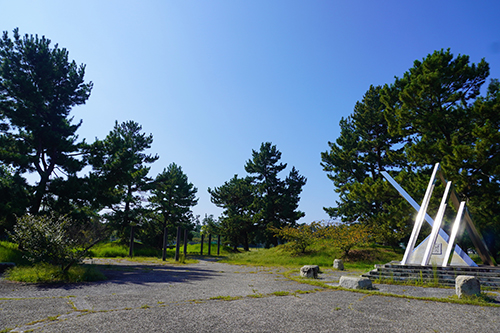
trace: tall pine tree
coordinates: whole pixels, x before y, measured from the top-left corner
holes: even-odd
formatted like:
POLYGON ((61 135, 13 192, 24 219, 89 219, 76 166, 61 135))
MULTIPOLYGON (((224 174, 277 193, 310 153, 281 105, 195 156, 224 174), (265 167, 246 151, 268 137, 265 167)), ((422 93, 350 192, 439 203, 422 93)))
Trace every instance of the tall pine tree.
POLYGON ((408 212, 409 205, 384 180, 381 172, 386 170, 392 172, 396 171, 402 175, 397 178, 407 183, 408 177, 400 177, 408 174, 408 168, 402 148, 403 137, 399 135, 391 135, 388 131, 388 125, 385 117, 386 109, 380 100, 381 87, 370 86, 361 102, 356 103, 353 113, 346 119, 340 120, 341 134, 335 143, 329 142, 330 150, 321 154, 323 170, 328 172, 328 177, 333 181, 340 199, 336 208, 325 208, 326 212, 333 218, 338 218, 347 223, 360 223, 369 227, 379 240, 395 247, 400 240, 406 237, 410 230, 411 216, 408 212))
POLYGON ((259 226, 259 236, 258 240, 262 242, 267 246, 274 245, 278 245, 278 240, 269 229, 269 227, 280 228, 288 225, 293 227, 299 219, 306 214, 297 210, 302 188, 306 183, 306 178, 300 175, 294 167, 285 181, 278 178, 278 173, 282 171, 286 168, 286 164, 280 163, 281 153, 276 147, 269 142, 262 143, 259 151, 252 150, 252 159, 248 160, 245 166, 245 170, 251 175, 256 191, 256 195, 252 207, 254 214, 254 223, 259 226))
POLYGON ((69 61, 68 51, 55 44, 52 48, 50 39, 31 35, 20 36, 18 29, 15 28, 12 41, 5 31, 0 42, 0 118, 1 122, 0 149, 0 161, 15 168, 17 175, 27 171, 38 173, 39 177, 30 206, 31 213, 37 213, 40 209, 44 197, 47 193, 49 181, 53 178, 63 179, 67 176, 72 176, 82 169, 83 165, 75 156, 79 151, 76 132, 82 122, 72 124, 71 110, 74 106, 84 104, 90 95, 92 83, 84 83, 85 65, 78 66, 75 61, 69 61))

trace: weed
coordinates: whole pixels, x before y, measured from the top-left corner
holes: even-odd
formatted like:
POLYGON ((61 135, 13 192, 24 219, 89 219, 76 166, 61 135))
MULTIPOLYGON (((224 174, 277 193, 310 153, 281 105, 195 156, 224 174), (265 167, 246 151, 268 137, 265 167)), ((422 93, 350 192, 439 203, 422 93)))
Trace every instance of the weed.
POLYGON ((314 293, 317 291, 315 290, 297 290, 296 289, 295 294, 305 294, 314 293))
POLYGON ((458 298, 457 294, 449 297, 458 303, 461 303, 477 305, 491 305, 491 304, 496 302, 496 300, 488 295, 487 293, 482 293, 478 295, 464 296, 461 297, 463 298, 458 298))
POLYGON ((287 296, 291 293, 287 291, 277 291, 272 293, 271 294, 271 295, 280 296, 287 296))
POLYGON ((433 282, 435 285, 439 285, 439 279, 438 275, 437 264, 433 263, 432 265, 433 269, 433 282))
POLYGON ((143 309, 148 309, 151 307, 149 305, 145 304, 140 307, 143 309))
POLYGON ((186 263, 186 259, 187 259, 185 254, 181 253, 179 256, 179 260, 178 262, 182 264, 185 264, 186 263))
POLYGON ((216 297, 211 297, 210 300, 218 300, 231 301, 241 299, 241 296, 214 296, 216 297))
POLYGON ((264 296, 264 295, 260 293, 257 293, 253 294, 247 295, 247 297, 258 298, 263 298, 264 296))

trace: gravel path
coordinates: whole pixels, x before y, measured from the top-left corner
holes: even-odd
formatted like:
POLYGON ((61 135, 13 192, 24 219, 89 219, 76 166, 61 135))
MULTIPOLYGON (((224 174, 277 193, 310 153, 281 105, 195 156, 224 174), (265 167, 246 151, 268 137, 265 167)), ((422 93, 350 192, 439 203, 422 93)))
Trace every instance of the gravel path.
MULTIPOLYGON (((47 286, 21 284, 0 280, 0 331, 10 327, 14 332, 33 330, 37 332, 159 332, 173 331, 180 332, 294 332, 305 331, 328 332, 468 332, 475 331, 500 332, 500 308, 464 305, 373 295, 321 288, 285 279, 279 269, 231 265, 203 260, 196 264, 184 265, 162 265, 124 261, 100 260, 97 264, 102 264, 108 280, 97 283, 47 286)), ((454 294, 454 289, 425 288, 402 286, 374 285, 379 291, 416 296, 447 297, 454 294)), ((332 271, 321 275, 322 281, 333 284, 341 273, 332 271)))

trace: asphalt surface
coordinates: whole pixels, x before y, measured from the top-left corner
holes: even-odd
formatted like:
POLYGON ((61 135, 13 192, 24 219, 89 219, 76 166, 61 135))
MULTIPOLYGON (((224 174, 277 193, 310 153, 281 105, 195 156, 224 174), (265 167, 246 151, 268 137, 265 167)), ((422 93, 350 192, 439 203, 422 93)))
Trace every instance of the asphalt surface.
MULTIPOLYGON (((318 287, 296 282, 285 278, 279 269, 231 265, 203 260, 196 264, 184 265, 153 265, 145 263, 101 261, 102 269, 109 279, 103 282, 71 285, 31 285, 10 282, 0 279, 0 332, 22 332, 32 330, 36 332, 256 332, 469 332, 500 332, 500 308, 446 303, 424 300, 366 294, 318 287)), ((455 293, 454 289, 426 288, 384 285, 373 285, 378 291, 399 295, 447 298, 455 293)), ((319 279, 334 286, 340 275, 349 275, 349 272, 325 271, 319 279)))

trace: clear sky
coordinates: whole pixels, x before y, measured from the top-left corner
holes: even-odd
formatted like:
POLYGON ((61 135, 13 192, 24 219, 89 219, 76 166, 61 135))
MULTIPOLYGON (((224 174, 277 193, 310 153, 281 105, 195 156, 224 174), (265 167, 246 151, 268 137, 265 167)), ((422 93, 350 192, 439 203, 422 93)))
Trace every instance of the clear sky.
POLYGON ((75 120, 84 119, 78 134, 92 143, 96 137, 103 140, 117 121, 134 120, 142 125, 144 132, 153 134, 154 142, 151 151, 161 157, 152 167, 150 176, 154 177, 172 162, 179 164, 198 190, 199 204, 193 209, 196 215, 214 214, 217 218, 221 211, 211 203, 207 188, 219 186, 236 174, 245 176, 244 166, 253 149, 258 150, 262 142, 271 141, 282 153, 282 161, 289 166, 280 176, 284 178, 293 165, 309 180, 303 189, 299 209, 307 214, 300 222, 328 219, 322 208, 334 206, 337 198, 332 183, 320 166, 320 153, 328 149, 328 141, 334 141, 339 135, 339 120, 350 115, 356 102, 361 99, 371 84, 380 85, 393 82, 395 76, 402 76, 413 64, 435 50, 450 48, 453 54, 466 54, 476 63, 484 57, 491 67, 491 78, 500 78, 500 0, 408 1, 395 0, 336 1, 250 0, 200 1, 58 0, 0 0, 0 28, 12 35, 12 30, 18 26, 21 33, 43 35, 69 50, 70 58, 86 65, 86 80, 95 84, 87 104, 73 109, 75 120))

